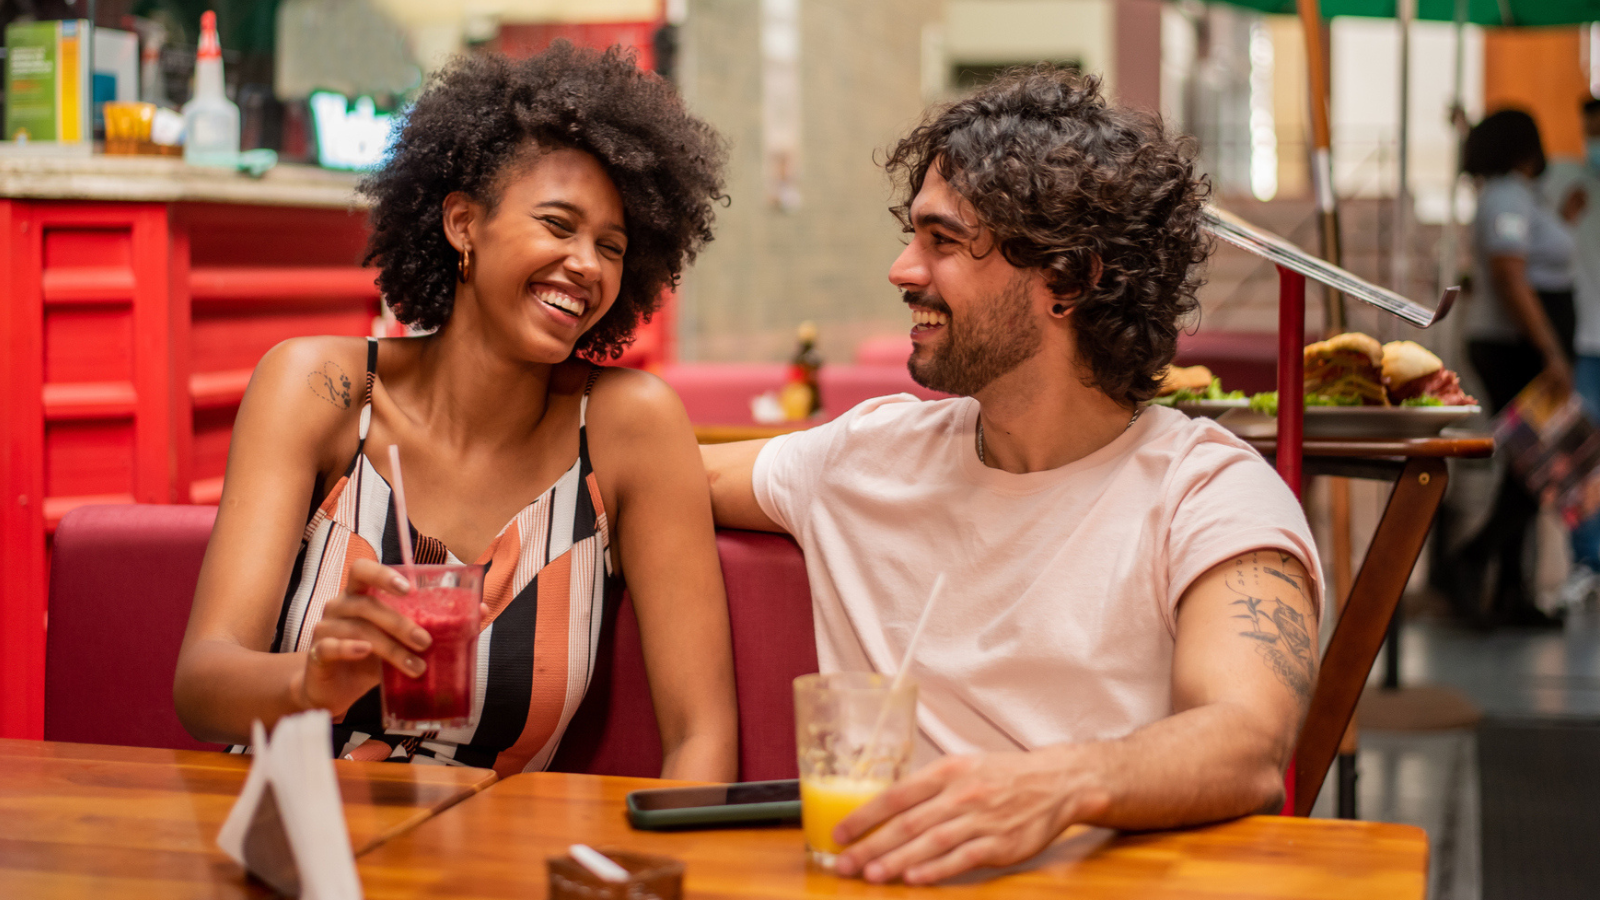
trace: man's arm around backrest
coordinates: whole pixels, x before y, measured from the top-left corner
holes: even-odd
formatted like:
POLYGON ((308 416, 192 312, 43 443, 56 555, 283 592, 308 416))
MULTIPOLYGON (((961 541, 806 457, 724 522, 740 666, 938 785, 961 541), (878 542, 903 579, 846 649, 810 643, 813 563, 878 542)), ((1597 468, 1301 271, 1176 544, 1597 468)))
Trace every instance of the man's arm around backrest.
POLYGON ((719 527, 779 532, 784 530, 762 510, 756 498, 753 482, 755 462, 768 440, 755 440, 730 443, 701 445, 700 449, 708 478, 712 500, 715 523, 719 527))

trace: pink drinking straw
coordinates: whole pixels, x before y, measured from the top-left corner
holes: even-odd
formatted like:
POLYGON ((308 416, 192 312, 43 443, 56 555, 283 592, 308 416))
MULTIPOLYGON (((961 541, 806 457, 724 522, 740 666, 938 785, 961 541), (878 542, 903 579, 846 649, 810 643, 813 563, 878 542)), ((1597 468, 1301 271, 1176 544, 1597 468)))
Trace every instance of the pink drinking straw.
POLYGON ((409 532, 410 526, 405 497, 398 446, 392 443, 388 448, 388 452, 391 470, 391 479, 396 509, 399 520, 397 530, 399 537, 402 559, 405 566, 410 567, 414 565, 413 549, 409 532))

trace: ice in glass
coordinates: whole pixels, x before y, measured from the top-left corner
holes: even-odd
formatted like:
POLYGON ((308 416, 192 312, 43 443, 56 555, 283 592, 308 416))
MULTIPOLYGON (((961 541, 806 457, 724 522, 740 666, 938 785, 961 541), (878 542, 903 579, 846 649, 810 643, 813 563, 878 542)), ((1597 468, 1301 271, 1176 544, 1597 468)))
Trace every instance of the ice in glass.
POLYGON ((890 679, 866 672, 800 676, 794 683, 803 831, 810 860, 830 872, 842 847, 833 840, 833 830, 841 820, 906 774, 911 760, 915 730, 916 686, 909 682, 892 692, 890 679))

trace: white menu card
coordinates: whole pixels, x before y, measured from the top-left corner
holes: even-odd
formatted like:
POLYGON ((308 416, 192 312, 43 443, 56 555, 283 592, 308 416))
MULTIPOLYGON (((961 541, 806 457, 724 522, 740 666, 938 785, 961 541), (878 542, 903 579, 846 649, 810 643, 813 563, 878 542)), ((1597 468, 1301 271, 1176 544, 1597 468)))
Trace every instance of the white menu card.
POLYGON ((331 754, 331 718, 325 710, 314 710, 280 719, 269 740, 260 721, 252 724, 252 766, 239 797, 217 836, 217 843, 223 851, 280 894, 315 900, 358 900, 362 897, 331 754))

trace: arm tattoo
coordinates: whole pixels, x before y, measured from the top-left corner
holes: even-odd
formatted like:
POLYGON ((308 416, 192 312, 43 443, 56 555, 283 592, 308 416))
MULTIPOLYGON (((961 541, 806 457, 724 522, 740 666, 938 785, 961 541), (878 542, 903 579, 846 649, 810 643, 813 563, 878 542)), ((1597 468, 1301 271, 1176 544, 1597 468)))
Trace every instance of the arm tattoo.
POLYGON ((308 374, 307 381, 312 393, 341 409, 349 409, 351 404, 351 381, 337 364, 327 360, 319 370, 315 370, 308 374))
POLYGON ((1248 623, 1248 629, 1238 633, 1256 643, 1256 650, 1280 681, 1294 692, 1302 704, 1309 703, 1313 692, 1316 670, 1315 655, 1306 617, 1297 607, 1286 602, 1281 598, 1283 584, 1291 586, 1302 601, 1310 600, 1301 577, 1291 576, 1278 569, 1260 564, 1257 553, 1235 560, 1237 568, 1227 579, 1228 587, 1240 598, 1231 602, 1238 610, 1234 617, 1248 623), (1264 582, 1263 575, 1273 580, 1264 582))
POLYGON ((1282 580, 1292 586, 1303 596, 1305 595, 1304 589, 1297 579, 1277 569, 1269 567, 1262 567, 1262 570, 1267 574, 1282 580))

